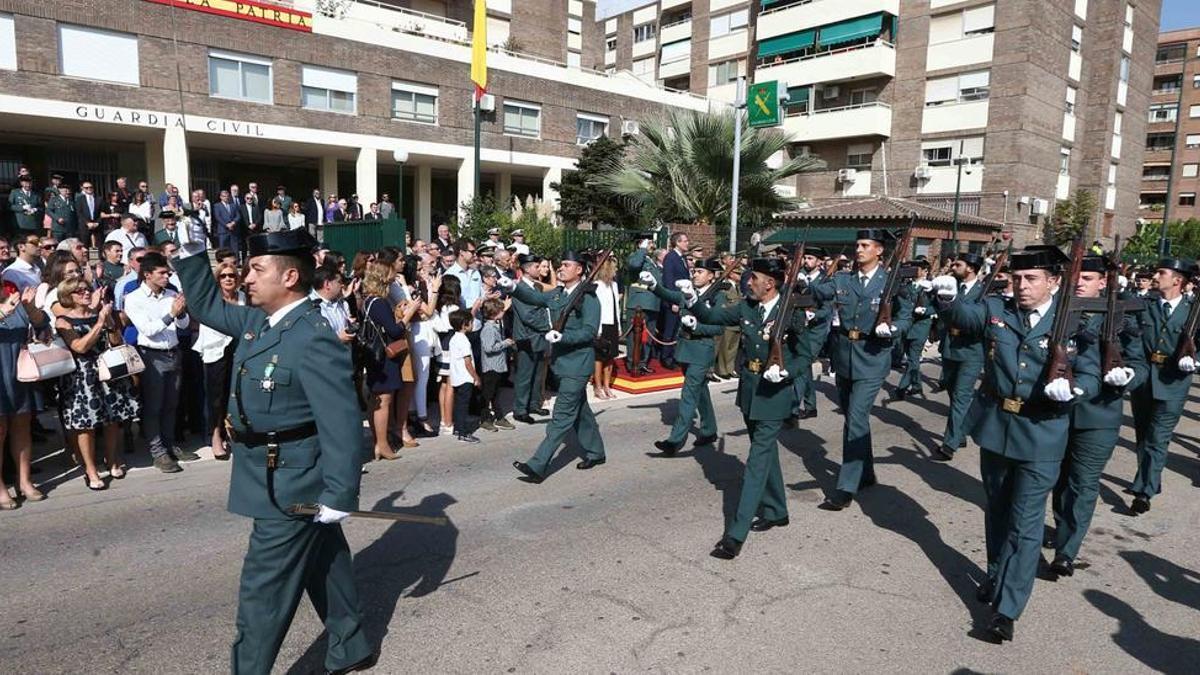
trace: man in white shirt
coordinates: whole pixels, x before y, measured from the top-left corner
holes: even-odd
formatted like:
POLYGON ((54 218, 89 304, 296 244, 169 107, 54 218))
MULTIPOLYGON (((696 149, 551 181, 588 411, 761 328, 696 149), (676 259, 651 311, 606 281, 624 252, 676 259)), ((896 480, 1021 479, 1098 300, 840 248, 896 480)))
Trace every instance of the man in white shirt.
POLYGON ((318 303, 322 315, 344 344, 350 344, 354 338, 346 329, 352 322, 349 314, 348 305, 343 295, 344 291, 343 279, 338 270, 331 265, 321 265, 316 268, 313 279, 313 288, 310 298, 318 303))
POLYGON ((145 248, 148 244, 146 237, 138 229, 138 218, 126 213, 121 220, 121 227, 110 232, 105 238, 105 242, 112 241, 120 242, 123 248, 122 259, 122 264, 128 264, 128 257, 133 250, 139 248, 145 248))
POLYGON ((140 265, 145 252, 144 247, 136 247, 131 251, 126 251, 122 254, 127 257, 129 270, 115 281, 114 288, 114 307, 119 311, 124 311, 124 301, 126 294, 126 288, 140 279, 140 265))
POLYGON ((18 257, 3 271, 2 279, 16 285, 19 292, 31 287, 37 287, 41 281, 41 272, 39 267, 41 239, 37 234, 33 233, 22 234, 17 244, 18 257))
POLYGON ((142 375, 143 425, 155 467, 166 474, 181 471, 177 461, 193 461, 199 458, 194 452, 182 450, 172 445, 180 385, 179 378, 181 362, 177 330, 188 328, 189 322, 185 297, 167 288, 171 272, 167 260, 159 253, 147 253, 141 258, 140 275, 143 284, 125 297, 125 313, 138 332, 137 344, 146 365, 142 375))

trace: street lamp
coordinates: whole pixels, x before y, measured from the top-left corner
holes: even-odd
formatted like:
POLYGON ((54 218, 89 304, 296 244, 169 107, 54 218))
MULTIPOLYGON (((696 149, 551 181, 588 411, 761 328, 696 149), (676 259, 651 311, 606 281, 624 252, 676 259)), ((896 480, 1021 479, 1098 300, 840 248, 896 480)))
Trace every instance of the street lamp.
POLYGON ((960 149, 959 156, 952 161, 957 165, 957 173, 955 195, 953 204, 953 208, 951 230, 951 240, 950 255, 956 258, 958 251, 958 233, 961 193, 961 183, 965 165, 969 164, 969 158, 963 156, 963 142, 960 141, 960 149))
POLYGON ((404 166, 409 158, 409 153, 405 150, 394 150, 393 157, 399 166, 399 182, 396 200, 396 215, 397 219, 403 219, 403 174, 404 166))

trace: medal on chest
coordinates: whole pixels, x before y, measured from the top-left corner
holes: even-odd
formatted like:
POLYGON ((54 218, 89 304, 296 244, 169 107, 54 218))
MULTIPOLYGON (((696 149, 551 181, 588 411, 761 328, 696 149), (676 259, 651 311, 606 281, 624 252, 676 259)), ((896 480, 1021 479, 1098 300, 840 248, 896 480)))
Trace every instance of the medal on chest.
POLYGON ((772 320, 765 323, 762 330, 761 336, 764 341, 770 341, 770 336, 771 330, 776 320, 772 320))
POLYGON ((276 386, 272 376, 277 366, 278 359, 278 355, 272 355, 271 359, 266 365, 264 369, 263 377, 260 384, 261 388, 264 392, 272 392, 276 386))

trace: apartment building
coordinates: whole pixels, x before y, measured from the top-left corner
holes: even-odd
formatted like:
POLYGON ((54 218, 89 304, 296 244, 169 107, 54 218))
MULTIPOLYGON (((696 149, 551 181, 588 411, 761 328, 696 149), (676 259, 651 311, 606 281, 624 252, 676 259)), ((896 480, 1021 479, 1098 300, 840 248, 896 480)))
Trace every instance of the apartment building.
POLYGON ((1164 217, 1170 220, 1200 218, 1196 202, 1200 186, 1200 28, 1185 29, 1159 34, 1147 120, 1146 147, 1140 194, 1140 216, 1144 221, 1161 223, 1164 217))
MULTIPOLYGON (((88 179, 107 190, 119 175, 147 179, 157 193, 169 182, 181 188, 204 188, 212 199, 223 185, 258 182, 269 195, 278 183, 302 198, 315 188, 368 202, 404 183, 404 213, 422 237, 474 194, 470 0, 240 0, 63 0, 41 3, 0 0, 0 191, 14 184, 17 166, 28 165, 40 187, 55 172, 74 185, 88 179)), ((553 183, 574 166, 581 146, 603 133, 617 134, 669 108, 709 109, 704 96, 670 91, 628 73, 595 70, 602 46, 591 0, 488 0, 490 93, 482 126, 481 190, 503 200, 530 195, 554 201, 553 183)))
MULTIPOLYGON (((747 64, 724 72, 732 80, 744 69, 753 81, 782 81, 788 92, 784 129, 794 137, 793 153, 815 153, 827 162, 828 170, 798 177, 795 194, 811 198, 875 195, 904 198, 951 211, 957 198, 962 213, 1005 223, 1019 244, 1037 240, 1056 202, 1083 188, 1096 194, 1099 203, 1091 228, 1096 239, 1133 231, 1137 220, 1142 162, 1161 0, 759 0, 746 6, 747 64)), ((710 22, 696 23, 695 15, 713 15, 709 0, 678 2, 665 0, 613 17, 600 17, 615 55, 606 53, 605 67, 628 68, 648 79, 654 65, 658 83, 708 93, 712 82, 699 65, 714 66, 703 33, 710 22), (692 12, 691 68, 686 81, 662 63, 679 39, 662 37, 672 18, 692 12), (653 50, 648 35, 659 33, 653 50)))

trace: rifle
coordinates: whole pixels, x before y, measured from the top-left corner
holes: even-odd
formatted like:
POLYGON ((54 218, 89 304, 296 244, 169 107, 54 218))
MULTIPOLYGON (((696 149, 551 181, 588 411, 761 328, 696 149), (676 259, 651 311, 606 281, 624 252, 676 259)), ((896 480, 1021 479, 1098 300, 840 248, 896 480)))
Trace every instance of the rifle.
POLYGON ((1085 250, 1082 235, 1073 240, 1068 271, 1060 281, 1059 292, 1059 299, 1048 345, 1050 354, 1044 370, 1044 382, 1048 384, 1058 378, 1065 378, 1073 389, 1075 383, 1072 369, 1067 353, 1068 331, 1071 327, 1071 308, 1074 296, 1074 289, 1078 282, 1085 250))
MULTIPOLYGON (((1195 341, 1195 336, 1200 326, 1200 298, 1193 298, 1188 316, 1180 334, 1179 342, 1172 358, 1176 364, 1184 357, 1191 357, 1194 361, 1197 353, 1195 341)), ((1194 283, 1200 283, 1200 275, 1192 278, 1194 283)))
POLYGON ((1124 367, 1125 363, 1122 355, 1119 334, 1123 325, 1124 314, 1118 310, 1120 264, 1121 242, 1119 234, 1114 237, 1114 250, 1106 262, 1107 295, 1106 300, 1106 311, 1100 344, 1101 346, 1103 363, 1101 373, 1107 373, 1116 368, 1124 367))
POLYGON ((795 300, 797 296, 796 288, 796 281, 802 269, 808 234, 811 228, 811 223, 806 227, 804 239, 795 251, 789 263, 783 286, 780 290, 780 296, 776 321, 772 324, 769 336, 770 349, 766 367, 776 366, 782 370, 786 369, 782 353, 783 341, 787 326, 790 325, 792 314, 796 311, 795 300))
MULTIPOLYGON (((599 251, 591 270, 587 277, 581 281, 568 297, 567 303, 552 326, 553 330, 561 334, 570 315, 581 303, 585 293, 592 287, 596 276, 601 267, 612 257, 612 248, 599 251)), ((545 367, 542 373, 541 391, 545 391, 546 383, 553 359, 553 344, 548 342, 545 353, 545 367)))
POLYGON ((907 258, 907 253, 911 248, 911 241, 916 221, 916 216, 915 212, 910 215, 910 222, 899 242, 889 257, 885 270, 888 274, 886 285, 880 299, 880 303, 875 322, 875 326, 886 325, 890 327, 892 323, 892 301, 899 290, 901 278, 912 278, 915 274, 915 270, 908 269, 905 274, 901 273, 900 267, 907 258))
POLYGON ((736 262, 727 268, 718 279, 706 289, 703 295, 699 296, 697 303, 706 301, 714 295, 722 290, 722 287, 741 266, 741 262, 736 262))
POLYGON ((998 273, 1006 262, 1013 249, 1013 245, 1011 240, 1006 250, 1002 251, 995 257, 995 263, 989 272, 983 284, 983 297, 987 297, 995 291, 995 281, 998 273))

